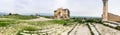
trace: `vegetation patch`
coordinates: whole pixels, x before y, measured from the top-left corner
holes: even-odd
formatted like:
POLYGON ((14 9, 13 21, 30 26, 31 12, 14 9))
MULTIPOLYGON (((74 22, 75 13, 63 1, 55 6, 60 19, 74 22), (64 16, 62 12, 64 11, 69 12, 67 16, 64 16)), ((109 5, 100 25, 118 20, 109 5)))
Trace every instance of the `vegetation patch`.
POLYGON ((0 27, 3 27, 9 25, 9 22, 0 22, 0 27))
POLYGON ((31 26, 28 26, 24 27, 21 31, 20 29, 18 33, 17 34, 17 35, 21 35, 32 34, 37 34, 39 33, 34 31, 38 30, 38 28, 31 26), (21 34, 21 33, 25 33, 26 34, 21 34))
POLYGON ((31 25, 40 26, 40 27, 51 24, 50 22, 44 21, 23 21, 21 22, 27 23, 31 25))
POLYGON ((101 18, 89 17, 81 17, 77 18, 71 18, 74 19, 74 22, 83 23, 102 23, 102 19, 101 18))
POLYGON ((116 29, 120 30, 120 26, 117 26, 116 29))
POLYGON ((57 24, 61 24, 65 26, 66 25, 71 25, 69 24, 73 23, 73 21, 67 20, 50 20, 52 21, 47 21, 49 22, 57 24))
POLYGON ((16 21, 14 20, 0 20, 0 27, 4 27, 7 26, 11 24, 15 24, 16 21))
POLYGON ((28 26, 23 29, 23 30, 30 31, 34 31, 38 29, 36 27, 28 26))

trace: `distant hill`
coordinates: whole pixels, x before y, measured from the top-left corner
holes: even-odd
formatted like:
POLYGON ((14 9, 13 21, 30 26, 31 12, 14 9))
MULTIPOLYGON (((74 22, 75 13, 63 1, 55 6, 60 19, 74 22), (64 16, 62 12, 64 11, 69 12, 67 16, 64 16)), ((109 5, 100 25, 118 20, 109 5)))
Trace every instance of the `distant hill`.
POLYGON ((47 13, 40 13, 40 15, 45 16, 53 16, 53 14, 47 13))
POLYGON ((0 15, 6 15, 8 13, 0 12, 0 15))
POLYGON ((46 16, 53 16, 53 14, 47 13, 35 13, 37 14, 33 13, 29 13, 25 14, 27 13, 23 13, 18 15, 26 15, 24 16, 35 15, 46 16))

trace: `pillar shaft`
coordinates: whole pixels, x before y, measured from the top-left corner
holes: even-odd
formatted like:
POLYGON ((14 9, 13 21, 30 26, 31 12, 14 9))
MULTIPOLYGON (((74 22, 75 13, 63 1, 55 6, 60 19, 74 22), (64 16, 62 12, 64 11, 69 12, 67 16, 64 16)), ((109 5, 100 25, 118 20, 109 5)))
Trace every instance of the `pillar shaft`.
POLYGON ((106 21, 108 20, 108 0, 103 0, 103 17, 102 15, 103 19, 101 20, 106 21))

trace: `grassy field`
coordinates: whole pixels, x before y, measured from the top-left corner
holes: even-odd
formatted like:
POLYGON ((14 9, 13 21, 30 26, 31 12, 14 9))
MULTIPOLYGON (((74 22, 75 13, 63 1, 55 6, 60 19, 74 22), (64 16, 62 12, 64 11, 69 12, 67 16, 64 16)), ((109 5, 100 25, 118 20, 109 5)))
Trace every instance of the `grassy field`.
POLYGON ((0 16, 0 18, 6 18, 4 19, 0 19, 0 34, 7 35, 13 35, 11 34, 15 35, 19 35, 17 33, 20 31, 25 30, 32 31, 45 28, 46 27, 47 27, 58 24, 61 25, 65 26, 70 25, 74 22, 73 21, 67 20, 56 20, 42 21, 23 21, 25 20, 34 19, 39 17, 33 16, 29 16, 15 15, 7 15, 5 16, 0 16))
POLYGON ((84 18, 84 21, 83 18, 73 18, 69 20, 55 20, 41 21, 28 21, 31 19, 35 19, 40 17, 34 16, 28 16, 18 15, 14 14, 16 15, 10 15, 0 16, 0 18, 4 18, 2 19, 0 19, 0 35, 2 34, 3 35, 20 35, 18 33, 21 31, 25 30, 29 31, 33 31, 43 29, 47 27, 50 27, 56 25, 61 25, 65 27, 65 26, 69 26, 74 24, 76 22, 81 23, 88 22, 92 22, 90 23, 94 22, 98 23, 96 22, 101 22, 101 19, 99 18, 84 18))

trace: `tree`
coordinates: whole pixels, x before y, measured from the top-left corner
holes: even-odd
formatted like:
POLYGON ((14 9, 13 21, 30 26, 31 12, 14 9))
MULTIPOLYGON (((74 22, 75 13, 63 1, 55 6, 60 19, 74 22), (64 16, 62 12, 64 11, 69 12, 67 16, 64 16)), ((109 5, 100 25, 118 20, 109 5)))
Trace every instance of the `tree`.
POLYGON ((9 13, 9 15, 12 15, 12 13, 9 13))

